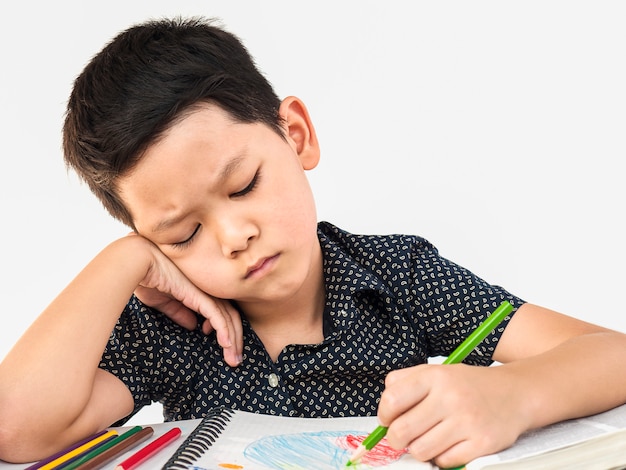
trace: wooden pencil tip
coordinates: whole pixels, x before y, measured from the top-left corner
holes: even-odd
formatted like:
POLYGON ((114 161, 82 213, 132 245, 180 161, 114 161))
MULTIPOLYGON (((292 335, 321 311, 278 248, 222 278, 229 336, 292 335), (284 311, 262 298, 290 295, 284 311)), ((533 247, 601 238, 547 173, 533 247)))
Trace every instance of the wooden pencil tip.
POLYGON ((352 466, 357 464, 358 462, 368 451, 363 445, 359 445, 350 457, 346 466, 352 466))

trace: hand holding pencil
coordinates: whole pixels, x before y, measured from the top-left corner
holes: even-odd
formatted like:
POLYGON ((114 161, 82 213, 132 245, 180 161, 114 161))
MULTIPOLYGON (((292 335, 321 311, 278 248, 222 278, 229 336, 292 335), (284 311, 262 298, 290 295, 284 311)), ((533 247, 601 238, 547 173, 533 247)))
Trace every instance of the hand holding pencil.
MULTIPOLYGON (((490 332, 494 330, 513 309, 513 307, 508 301, 504 301, 500 306, 457 347, 442 364, 452 364, 459 363, 468 356, 471 352, 490 332)), ((383 426, 378 426, 361 444, 354 452, 351 456, 346 465, 348 467, 355 464, 370 450, 384 438, 387 432, 387 428, 383 426)))

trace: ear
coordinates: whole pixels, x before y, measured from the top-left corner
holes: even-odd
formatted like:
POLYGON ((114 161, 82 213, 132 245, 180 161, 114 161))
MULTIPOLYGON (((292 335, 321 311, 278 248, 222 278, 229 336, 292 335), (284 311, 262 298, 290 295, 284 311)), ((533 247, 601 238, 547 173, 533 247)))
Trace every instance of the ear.
POLYGON ((304 169, 309 170, 316 167, 320 158, 320 149, 313 125, 307 110, 303 102, 299 99, 293 96, 289 96, 282 101, 279 110, 279 114, 284 123, 285 131, 285 137, 290 144, 293 145, 304 169))

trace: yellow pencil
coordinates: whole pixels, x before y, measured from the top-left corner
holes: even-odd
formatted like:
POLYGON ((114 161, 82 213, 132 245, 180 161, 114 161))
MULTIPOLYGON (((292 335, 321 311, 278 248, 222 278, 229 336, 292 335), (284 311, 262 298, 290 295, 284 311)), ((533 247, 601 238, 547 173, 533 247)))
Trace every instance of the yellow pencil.
POLYGON ((45 465, 39 468, 42 470, 50 470, 56 467, 90 449, 99 443, 113 437, 118 435, 118 431, 111 430, 99 436, 79 447, 70 451, 45 465))

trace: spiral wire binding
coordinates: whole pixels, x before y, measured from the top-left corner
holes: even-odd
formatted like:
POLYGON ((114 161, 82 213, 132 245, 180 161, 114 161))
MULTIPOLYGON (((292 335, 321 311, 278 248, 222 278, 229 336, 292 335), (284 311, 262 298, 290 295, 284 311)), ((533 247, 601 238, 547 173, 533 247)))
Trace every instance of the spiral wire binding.
POLYGON ((186 470, 196 462, 209 449, 226 427, 234 413, 233 410, 223 407, 213 408, 201 421, 162 468, 162 470, 186 470))

